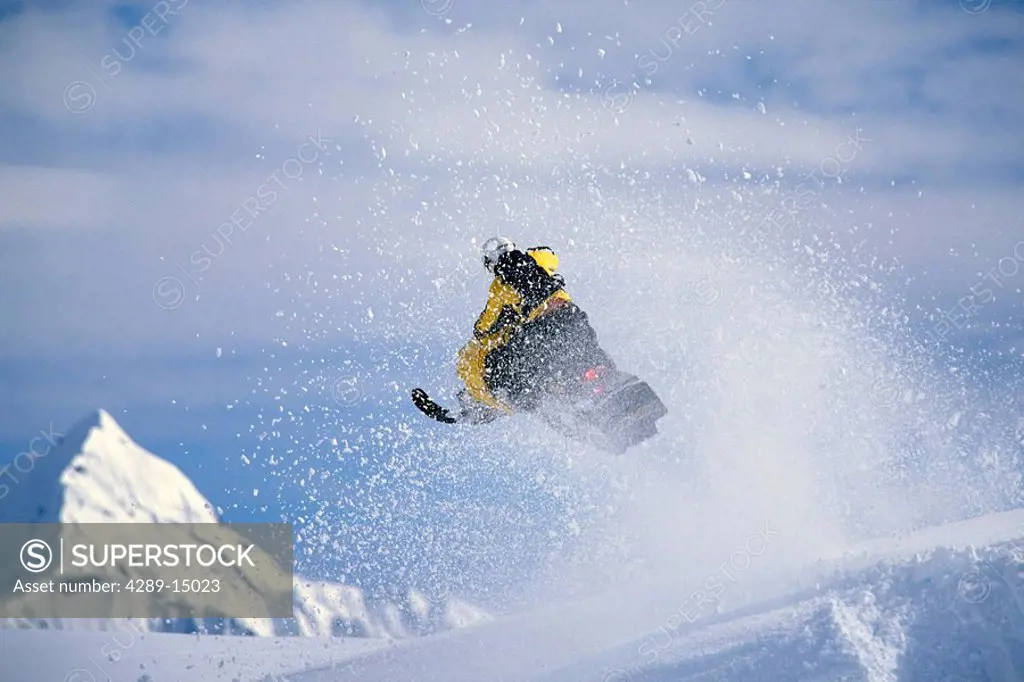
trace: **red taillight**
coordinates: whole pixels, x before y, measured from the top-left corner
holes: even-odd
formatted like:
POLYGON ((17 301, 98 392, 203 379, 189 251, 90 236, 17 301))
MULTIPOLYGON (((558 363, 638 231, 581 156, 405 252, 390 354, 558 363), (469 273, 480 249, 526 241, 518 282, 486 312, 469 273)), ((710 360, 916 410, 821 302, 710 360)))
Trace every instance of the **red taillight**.
MULTIPOLYGON (((598 366, 587 369, 583 375, 584 382, 595 382, 602 378, 605 368, 602 366, 598 366)), ((604 392, 604 385, 599 384, 592 387, 591 391, 595 394, 600 394, 604 392)))

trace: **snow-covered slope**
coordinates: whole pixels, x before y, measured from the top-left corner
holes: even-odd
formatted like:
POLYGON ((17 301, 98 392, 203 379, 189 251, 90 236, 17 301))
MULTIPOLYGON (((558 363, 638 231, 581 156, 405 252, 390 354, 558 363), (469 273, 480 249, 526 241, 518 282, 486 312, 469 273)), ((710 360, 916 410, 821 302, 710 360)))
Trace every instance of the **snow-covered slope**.
MULTIPOLYGON (((107 412, 101 410, 72 429, 42 456, 34 458, 31 469, 12 486, 0 510, 0 523, 47 522, 110 523, 154 522, 209 523, 219 520, 213 506, 178 468, 136 444, 107 412)), ((278 634, 333 635, 394 638, 418 635, 478 623, 489 618, 485 612, 455 598, 433 601, 412 589, 400 603, 370 602, 357 587, 307 580, 298 575, 294 581, 295 619, 251 619, 197 622, 181 620, 171 623, 141 621, 134 627, 145 630, 242 632, 266 636, 278 634)), ((115 625, 107 620, 39 620, 27 616, 0 621, 5 627, 43 627, 63 629, 109 629, 115 625)))
POLYGON ((1024 678, 1024 511, 989 516, 860 545, 846 557, 807 568, 801 579, 783 590, 766 580, 765 593, 778 592, 779 596, 742 605, 680 628, 670 617, 644 634, 566 671, 538 678, 538 682, 570 679, 583 681, 624 682, 631 680, 861 680, 868 682, 963 680, 1017 681, 1024 678))
POLYGON ((969 681, 1012 682, 1024 679, 1024 611, 1022 607, 1024 530, 1024 511, 989 516, 866 544, 841 557, 806 568, 798 576, 762 576, 745 592, 759 596, 739 602, 710 606, 690 624, 677 615, 699 584, 684 578, 670 584, 637 585, 581 602, 552 604, 541 611, 496 620, 480 626, 382 646, 372 641, 308 639, 268 640, 266 647, 249 646, 255 640, 149 634, 116 646, 112 637, 80 633, 0 632, 0 668, 18 680, 64 679, 79 682, 109 678, 113 682, 288 680, 294 682, 642 682, 646 681, 825 682, 969 681))

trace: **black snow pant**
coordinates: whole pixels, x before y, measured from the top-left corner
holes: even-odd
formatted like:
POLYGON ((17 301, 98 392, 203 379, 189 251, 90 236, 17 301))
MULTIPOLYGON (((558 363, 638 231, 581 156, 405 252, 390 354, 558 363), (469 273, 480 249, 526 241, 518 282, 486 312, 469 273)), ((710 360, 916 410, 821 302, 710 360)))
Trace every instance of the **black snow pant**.
POLYGON ((588 368, 601 365, 614 369, 613 361, 598 345, 596 333, 590 325, 586 313, 573 303, 567 302, 519 328, 505 345, 489 353, 485 360, 484 377, 491 393, 507 401, 517 410, 528 411, 537 409, 544 394, 544 386, 550 382, 562 385, 578 380, 588 368))

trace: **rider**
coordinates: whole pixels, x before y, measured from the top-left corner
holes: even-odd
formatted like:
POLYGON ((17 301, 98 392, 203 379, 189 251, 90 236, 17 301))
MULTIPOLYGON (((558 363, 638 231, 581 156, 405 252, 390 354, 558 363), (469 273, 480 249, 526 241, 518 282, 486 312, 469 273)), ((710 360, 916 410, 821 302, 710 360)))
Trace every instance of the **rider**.
POLYGON ((474 326, 474 339, 459 351, 456 370, 467 388, 459 396, 464 418, 474 421, 487 421, 514 410, 530 411, 537 407, 543 393, 540 381, 558 382, 574 375, 581 375, 591 366, 614 367, 611 359, 600 349, 585 312, 574 303, 564 287, 564 280, 557 272, 558 258, 549 247, 543 246, 521 250, 508 238, 497 237, 486 240, 482 248, 484 266, 493 276, 486 306, 474 326))

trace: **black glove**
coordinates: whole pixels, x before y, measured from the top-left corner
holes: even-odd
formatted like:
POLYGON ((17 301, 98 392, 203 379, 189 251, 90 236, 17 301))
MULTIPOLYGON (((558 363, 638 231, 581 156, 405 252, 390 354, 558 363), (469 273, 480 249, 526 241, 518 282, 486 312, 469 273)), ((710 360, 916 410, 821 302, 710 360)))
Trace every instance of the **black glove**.
POLYGON ((428 394, 420 388, 417 388, 412 391, 412 399, 416 407, 422 412, 433 419, 440 422, 451 424, 456 423, 458 420, 450 415, 449 411, 429 398, 428 394))

